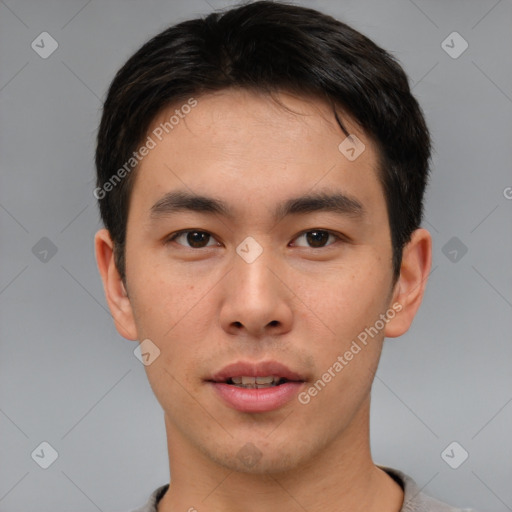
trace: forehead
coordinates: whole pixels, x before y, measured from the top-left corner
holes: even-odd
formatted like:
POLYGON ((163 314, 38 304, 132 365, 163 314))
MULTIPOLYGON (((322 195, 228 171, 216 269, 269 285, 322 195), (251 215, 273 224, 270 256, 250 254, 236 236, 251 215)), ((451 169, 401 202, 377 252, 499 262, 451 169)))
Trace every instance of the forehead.
POLYGON ((231 199, 243 208, 254 202, 265 204, 272 200, 283 201, 288 197, 302 194, 316 188, 340 187, 346 193, 359 196, 363 202, 382 194, 377 176, 377 157, 373 143, 351 119, 343 115, 338 115, 350 135, 349 140, 336 121, 333 107, 322 101, 311 97, 299 97, 282 92, 274 97, 245 90, 229 89, 185 100, 162 111, 154 120, 147 134, 154 142, 154 146, 142 160, 136 172, 132 201, 148 209, 158 197, 174 188, 187 189, 191 192, 231 199), (346 152, 352 145, 356 151, 346 152))

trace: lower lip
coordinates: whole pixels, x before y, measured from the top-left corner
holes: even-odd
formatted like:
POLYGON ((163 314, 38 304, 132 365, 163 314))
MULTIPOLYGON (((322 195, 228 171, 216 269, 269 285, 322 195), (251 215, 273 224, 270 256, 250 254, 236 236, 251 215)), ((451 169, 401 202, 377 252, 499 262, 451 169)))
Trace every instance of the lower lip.
POLYGON ((224 383, 210 382, 215 390, 228 405, 237 410, 243 412, 268 412, 279 408, 294 398, 305 382, 287 382, 277 386, 255 389, 243 388, 224 383))

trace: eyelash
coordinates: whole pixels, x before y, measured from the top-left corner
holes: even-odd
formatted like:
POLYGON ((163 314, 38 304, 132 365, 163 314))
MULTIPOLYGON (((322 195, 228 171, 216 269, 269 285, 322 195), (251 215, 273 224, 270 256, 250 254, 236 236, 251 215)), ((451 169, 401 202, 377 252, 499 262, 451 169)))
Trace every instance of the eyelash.
POLYGON ((298 246, 311 249, 324 249, 333 245, 337 242, 343 241, 347 241, 347 237, 346 237, 340 233, 335 232, 327 229, 313 228, 314 229, 309 229, 300 233, 295 237, 294 237, 293 241, 309 233, 316 232, 326 233, 328 236, 332 236, 335 238, 334 242, 318 248, 309 246, 298 246))
MULTIPOLYGON (((312 232, 320 232, 325 233, 336 238, 336 240, 332 243, 318 248, 306 246, 306 248, 315 249, 324 249, 330 246, 339 241, 346 242, 349 240, 346 236, 340 233, 332 231, 327 229, 314 228, 301 232, 294 237, 293 240, 294 241, 300 237, 312 232)), ((164 244, 167 245, 172 242, 173 242, 180 236, 184 234, 193 233, 203 233, 209 235, 214 239, 215 239, 214 235, 206 231, 198 229, 189 229, 185 230, 182 230, 174 233, 165 239, 164 244)), ((181 244, 177 244, 184 247, 195 250, 208 248, 209 246, 199 248, 195 248, 181 244)))
MULTIPOLYGON (((209 235, 213 238, 215 239, 215 237, 210 233, 206 231, 198 229, 189 229, 185 230, 182 230, 174 233, 167 237, 163 244, 167 245, 174 241, 180 236, 184 234, 193 233, 203 233, 209 235)), ((177 244, 191 249, 198 249, 191 247, 185 246, 182 244, 177 244)), ((203 249, 207 247, 205 247, 200 248, 203 249)))

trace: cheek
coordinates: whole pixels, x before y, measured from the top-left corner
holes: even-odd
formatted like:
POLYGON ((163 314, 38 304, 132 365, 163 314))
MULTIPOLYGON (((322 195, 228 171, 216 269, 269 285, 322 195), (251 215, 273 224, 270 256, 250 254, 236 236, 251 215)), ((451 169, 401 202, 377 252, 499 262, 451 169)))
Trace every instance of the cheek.
MULTIPOLYGON (((205 349, 210 352, 216 350, 219 336, 212 332, 212 326, 217 324, 213 321, 215 313, 214 293, 208 294, 212 287, 211 281, 197 280, 182 275, 164 276, 155 273, 146 276, 139 274, 136 298, 133 308, 138 332, 155 343, 160 351, 160 355, 151 366, 146 366, 147 375, 156 396, 164 400, 169 396, 175 397, 175 401, 181 403, 188 400, 184 388, 194 395, 197 391, 197 361, 206 355, 205 349)), ((167 410, 171 410, 174 406, 167 404, 167 410)))
POLYGON ((361 264, 350 270, 341 268, 330 271, 323 277, 318 276, 314 279, 297 278, 296 282, 301 284, 297 286, 297 296, 303 298, 305 304, 310 308, 311 314, 322 320, 327 334, 336 339, 338 344, 356 337, 364 328, 374 323, 387 306, 386 302, 389 291, 389 276, 382 271, 382 267, 376 264, 366 265, 361 264))
POLYGON ((355 404, 360 402, 369 390, 379 361, 384 333, 379 322, 376 331, 374 326, 387 307, 388 279, 382 274, 372 271, 365 267, 365 271, 357 270, 345 275, 341 272, 331 274, 331 279, 322 281, 322 285, 308 291, 308 302, 313 310, 305 321, 308 326, 317 325, 313 334, 317 341, 313 349, 317 373, 316 378, 321 380, 317 387, 321 389, 317 403, 335 403, 350 410, 355 404), (317 322, 317 317, 321 318, 321 323, 317 322), (338 274, 338 279, 332 279, 338 274))
POLYGON ((138 264, 134 264, 130 270, 129 279, 132 307, 138 328, 149 338, 153 337, 164 340, 174 332, 181 323, 201 302, 202 297, 208 289, 208 280, 177 271, 169 265, 153 264, 148 258, 138 264))

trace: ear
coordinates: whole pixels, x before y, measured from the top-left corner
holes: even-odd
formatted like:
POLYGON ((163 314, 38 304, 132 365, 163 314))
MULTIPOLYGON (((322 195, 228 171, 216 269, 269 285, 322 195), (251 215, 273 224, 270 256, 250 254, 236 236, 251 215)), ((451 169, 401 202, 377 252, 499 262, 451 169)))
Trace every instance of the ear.
POLYGON ((95 234, 95 251, 97 264, 102 280, 107 303, 114 320, 115 326, 120 335, 129 340, 137 340, 138 338, 131 303, 124 285, 115 264, 113 249, 114 245, 108 230, 102 229, 95 234))
POLYGON ((421 228, 414 231, 408 244, 404 247, 400 271, 400 275, 394 288, 392 303, 397 305, 393 308, 398 313, 386 324, 385 337, 397 337, 403 335, 410 327, 423 298, 431 266, 432 254, 432 241, 430 233, 426 229, 421 228))

